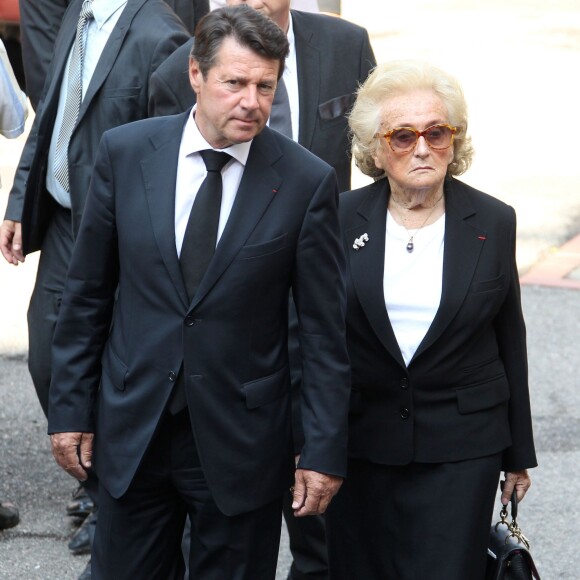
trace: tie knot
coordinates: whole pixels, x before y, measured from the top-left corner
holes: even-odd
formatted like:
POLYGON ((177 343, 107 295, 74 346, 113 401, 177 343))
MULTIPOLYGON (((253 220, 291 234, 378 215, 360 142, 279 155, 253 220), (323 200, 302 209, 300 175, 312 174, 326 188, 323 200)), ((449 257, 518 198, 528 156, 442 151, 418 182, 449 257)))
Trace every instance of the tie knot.
POLYGON ((93 17, 92 0, 84 0, 81 10, 80 14, 80 18, 87 20, 92 19, 93 17))
POLYGON ((207 172, 220 172, 227 162, 231 159, 230 155, 226 153, 213 150, 201 150, 200 154, 205 164, 207 172))

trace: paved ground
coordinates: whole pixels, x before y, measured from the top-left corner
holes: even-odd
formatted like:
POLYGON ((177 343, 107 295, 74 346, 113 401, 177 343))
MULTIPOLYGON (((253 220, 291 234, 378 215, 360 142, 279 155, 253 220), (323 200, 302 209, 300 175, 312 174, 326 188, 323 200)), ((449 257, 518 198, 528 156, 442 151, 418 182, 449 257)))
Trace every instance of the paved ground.
MULTIPOLYGON (((522 275, 524 310, 528 327, 532 400, 540 467, 533 472, 534 485, 520 512, 520 523, 532 543, 532 549, 544 578, 577 580, 580 561, 577 551, 580 528, 580 386, 577 345, 580 334, 580 165, 577 160, 580 117, 576 113, 580 95, 575 81, 580 63, 580 6, 576 0, 489 0, 483 3, 472 0, 410 0, 396 5, 372 0, 342 0, 343 16, 368 27, 378 59, 425 57, 453 73, 462 81, 470 107, 471 131, 476 149, 474 165, 464 177, 466 181, 512 204, 519 214, 518 261, 522 275)), ((13 268, 0 264, 0 493, 20 503, 23 520, 18 528, 0 533, 0 580, 64 580, 77 578, 87 558, 69 556, 65 542, 73 531, 62 510, 75 484, 53 464, 48 448, 45 422, 26 371, 26 338, 25 313, 36 266, 36 256, 30 256, 24 266, 13 268)), ((1 215, 23 142, 22 138, 15 141, 0 140, 0 172, 5 187, 0 193, 1 215)), ((289 560, 286 541, 282 544, 278 580, 285 578, 289 560)), ((361 175, 355 177, 355 186, 366 182, 361 175)))

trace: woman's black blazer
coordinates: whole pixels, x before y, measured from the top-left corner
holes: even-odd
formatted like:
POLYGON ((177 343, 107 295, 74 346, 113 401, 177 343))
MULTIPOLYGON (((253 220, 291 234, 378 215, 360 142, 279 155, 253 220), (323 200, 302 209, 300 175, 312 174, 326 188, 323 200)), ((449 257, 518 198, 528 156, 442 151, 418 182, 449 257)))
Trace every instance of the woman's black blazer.
POLYGON ((536 466, 528 386, 526 335, 520 300, 520 290, 515 258, 516 218, 512 207, 455 179, 445 181, 445 236, 441 303, 430 327, 407 368, 404 363, 386 311, 383 289, 386 213, 390 190, 387 178, 368 186, 341 194, 340 211, 348 263, 347 339, 352 368, 352 390, 350 414, 349 456, 387 465, 403 465, 412 462, 449 462, 480 457, 503 451, 503 470, 517 470, 536 466), (357 250, 353 246, 354 240, 367 233, 368 242, 357 250))

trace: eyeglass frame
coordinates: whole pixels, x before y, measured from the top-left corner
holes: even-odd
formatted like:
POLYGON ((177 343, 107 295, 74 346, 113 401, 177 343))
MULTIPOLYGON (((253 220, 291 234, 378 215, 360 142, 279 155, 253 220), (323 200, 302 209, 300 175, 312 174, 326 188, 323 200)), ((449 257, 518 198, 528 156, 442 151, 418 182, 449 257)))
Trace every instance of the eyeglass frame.
POLYGON ((438 123, 426 128, 422 132, 412 127, 405 126, 401 127, 397 127, 390 130, 383 134, 377 133, 376 136, 385 139, 391 149, 395 153, 407 153, 412 151, 416 147, 420 137, 424 137, 425 141, 429 148, 438 151, 443 151, 449 148, 453 144, 455 135, 458 131, 460 129, 447 123, 438 123), (431 145, 426 137, 427 132, 436 127, 443 127, 448 128, 451 132, 451 141, 448 146, 440 148, 434 147, 431 145), (404 150, 395 150, 391 143, 390 139, 392 134, 400 130, 407 130, 416 134, 416 141, 410 149, 404 150))

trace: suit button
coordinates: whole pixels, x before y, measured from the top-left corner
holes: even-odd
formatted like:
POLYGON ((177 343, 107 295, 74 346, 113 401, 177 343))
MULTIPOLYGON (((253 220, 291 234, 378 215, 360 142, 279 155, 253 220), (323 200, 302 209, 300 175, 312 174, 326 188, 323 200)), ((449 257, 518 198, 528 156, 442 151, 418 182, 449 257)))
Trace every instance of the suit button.
POLYGON ((168 377, 171 382, 174 382, 176 379, 176 374, 172 371, 171 370, 168 377))
POLYGON ((408 419, 410 415, 410 411, 406 408, 402 408, 400 411, 400 415, 402 419, 408 419))
POLYGON ((196 319, 192 316, 188 315, 185 319, 185 325, 191 327, 195 325, 196 323, 196 319))
POLYGON ((409 383, 407 378, 403 378, 402 380, 401 378, 400 386, 402 389, 406 389, 409 387, 409 383))

